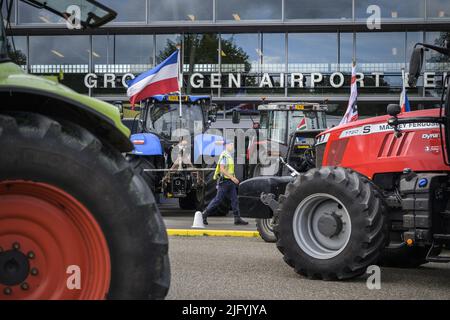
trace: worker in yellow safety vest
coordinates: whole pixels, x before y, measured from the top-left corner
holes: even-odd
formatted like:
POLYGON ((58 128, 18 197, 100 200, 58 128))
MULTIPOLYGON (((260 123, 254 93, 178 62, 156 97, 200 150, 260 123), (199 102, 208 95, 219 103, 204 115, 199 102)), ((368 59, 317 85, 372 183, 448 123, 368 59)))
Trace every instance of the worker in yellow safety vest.
POLYGON ((234 216, 234 225, 246 225, 249 223, 241 219, 238 206, 237 187, 239 185, 239 181, 235 176, 234 160, 232 155, 234 151, 234 143, 231 141, 224 141, 225 149, 221 154, 218 161, 213 178, 215 180, 217 180, 217 193, 214 199, 209 204, 203 213, 203 223, 208 226, 207 218, 211 213, 215 211, 222 202, 226 200, 231 202, 231 206, 234 216))

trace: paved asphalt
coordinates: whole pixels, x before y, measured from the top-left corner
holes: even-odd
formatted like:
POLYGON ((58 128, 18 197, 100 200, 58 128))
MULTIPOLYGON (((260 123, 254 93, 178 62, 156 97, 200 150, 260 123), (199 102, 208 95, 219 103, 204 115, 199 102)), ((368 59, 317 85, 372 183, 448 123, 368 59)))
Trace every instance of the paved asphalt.
MULTIPOLYGON (((178 206, 178 201, 175 199, 169 199, 160 204, 160 211, 164 218, 167 229, 190 229, 193 223, 195 214, 195 210, 190 211, 188 210, 180 210, 178 206)), ((214 230, 241 230, 256 231, 256 223, 254 219, 244 219, 250 223, 245 226, 234 226, 234 219, 231 212, 225 217, 212 216, 208 218, 208 224, 207 229, 214 230)))
MULTIPOLYGON (((172 275, 171 289, 166 299, 363 299, 450 299, 450 264, 429 264, 417 269, 405 269, 383 268, 381 274, 381 290, 368 290, 365 276, 349 281, 341 282, 337 281, 329 282, 309 280, 298 275, 285 263, 274 244, 266 243, 259 238, 215 237, 169 237, 169 246, 172 275)), ((179 210, 173 200, 160 205, 167 228, 191 228, 194 212, 179 210)), ((255 230, 254 220, 247 227, 235 227, 231 217, 211 217, 208 229, 255 230)))
POLYGON ((224 299, 228 300, 239 299, 327 299, 450 299, 450 266, 446 264, 428 264, 418 269, 404 269, 382 268, 381 275, 381 290, 367 290, 365 277, 343 282, 335 281, 331 282, 327 281, 309 280, 298 275, 283 261, 281 255, 273 244, 266 243, 262 240, 257 238, 194 237, 170 237, 169 246, 172 275, 171 287, 167 299, 224 299))

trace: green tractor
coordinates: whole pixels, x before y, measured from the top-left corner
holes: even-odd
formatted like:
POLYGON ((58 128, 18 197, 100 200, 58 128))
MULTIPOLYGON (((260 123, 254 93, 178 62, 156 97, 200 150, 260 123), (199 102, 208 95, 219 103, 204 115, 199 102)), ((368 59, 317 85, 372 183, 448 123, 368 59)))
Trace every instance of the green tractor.
MULTIPOLYGON (((0 28, 0 286, 0 299, 163 299, 168 292, 170 277, 167 233, 153 195, 142 177, 136 172, 123 155, 134 148, 129 138, 130 132, 121 122, 119 111, 112 105, 77 93, 55 82, 28 74, 10 60, 4 24, 0 28)), ((75 2, 81 9, 81 26, 87 28, 100 26, 115 18, 117 13, 95 1, 85 0, 75 2)), ((66 18, 70 15, 66 10, 74 1, 53 0, 23 1, 66 18)), ((7 22, 11 11, 12 0, 6 2, 8 10, 7 22)))

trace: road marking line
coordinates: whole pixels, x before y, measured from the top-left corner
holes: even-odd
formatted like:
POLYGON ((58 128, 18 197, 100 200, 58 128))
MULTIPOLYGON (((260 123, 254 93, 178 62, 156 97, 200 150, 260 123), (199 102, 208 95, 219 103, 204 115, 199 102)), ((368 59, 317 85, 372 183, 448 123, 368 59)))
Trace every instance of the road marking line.
POLYGON ((168 236, 205 236, 228 237, 260 237, 259 232, 257 231, 251 231, 229 230, 219 230, 197 229, 167 229, 168 236))

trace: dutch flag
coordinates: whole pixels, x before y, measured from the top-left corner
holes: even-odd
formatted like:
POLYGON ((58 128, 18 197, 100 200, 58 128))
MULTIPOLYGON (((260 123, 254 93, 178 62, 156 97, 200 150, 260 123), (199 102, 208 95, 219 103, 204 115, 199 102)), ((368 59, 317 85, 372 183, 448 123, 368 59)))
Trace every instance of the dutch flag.
POLYGON ((401 110, 402 113, 411 111, 410 110, 410 104, 407 96, 406 83, 406 79, 404 70, 402 70, 402 82, 403 82, 402 86, 402 90, 400 98, 400 102, 401 110))
POLYGON ((346 112, 340 122, 340 125, 348 123, 353 121, 357 121, 358 120, 358 116, 357 99, 358 95, 356 73, 356 63, 354 62, 352 67, 351 86, 351 93, 346 112))
POLYGON ((179 75, 179 49, 173 53, 164 61, 154 68, 127 82, 128 86, 127 94, 130 99, 131 104, 134 106, 135 103, 156 95, 163 94, 167 94, 172 92, 176 92, 180 90, 179 75))

